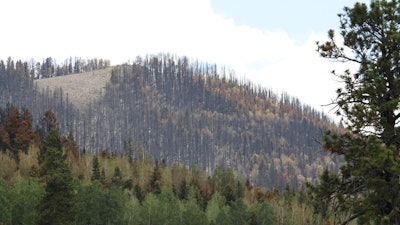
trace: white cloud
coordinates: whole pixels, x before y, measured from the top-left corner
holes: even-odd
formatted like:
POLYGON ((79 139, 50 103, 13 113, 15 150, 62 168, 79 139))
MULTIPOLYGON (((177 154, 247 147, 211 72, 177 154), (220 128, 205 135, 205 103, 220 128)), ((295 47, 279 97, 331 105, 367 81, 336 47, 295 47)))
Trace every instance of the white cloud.
POLYGON ((0 32, 0 58, 12 57, 27 59, 34 58, 38 60, 50 56, 60 59, 72 56, 107 58, 114 63, 119 63, 134 59, 137 55, 156 54, 160 52, 167 52, 228 66, 236 70, 237 76, 243 76, 259 84, 279 91, 284 90, 319 109, 319 105, 326 104, 335 96, 334 92, 336 85, 330 72, 334 66, 317 55, 315 41, 324 39, 325 35, 311 35, 306 43, 297 43, 285 31, 273 32, 265 31, 242 25, 235 24, 234 20, 214 13, 208 0, 152 0, 146 1, 114 0, 82 1, 78 0, 60 1, 40 0, 36 1, 24 0, 3 2, 3 11, 0 17, 3 26, 0 32))

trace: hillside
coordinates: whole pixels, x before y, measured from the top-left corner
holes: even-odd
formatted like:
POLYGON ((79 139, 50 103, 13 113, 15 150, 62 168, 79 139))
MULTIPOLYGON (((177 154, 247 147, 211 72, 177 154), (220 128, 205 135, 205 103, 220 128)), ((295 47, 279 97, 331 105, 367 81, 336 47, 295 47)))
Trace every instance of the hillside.
MULTIPOLYGON (((0 101, 30 108, 34 115, 42 115, 49 107, 56 115, 61 132, 65 134, 72 131, 79 145, 81 153, 88 152, 95 154, 101 153, 123 155, 133 158, 142 159, 145 151, 154 159, 163 160, 168 166, 176 162, 189 168, 197 165, 211 172, 218 164, 230 167, 239 175, 250 179, 252 183, 282 189, 287 182, 297 189, 304 181, 314 182, 325 167, 337 171, 340 159, 331 157, 323 151, 318 141, 326 129, 338 129, 323 114, 301 103, 299 99, 283 94, 279 96, 271 91, 246 81, 239 81, 230 74, 221 73, 215 65, 190 61, 186 58, 179 58, 167 55, 140 57, 131 64, 126 64, 88 72, 38 80, 19 78, 10 86, 10 77, 18 77, 10 74, 32 74, 9 62, 0 75, 0 84, 6 84, 0 101), (22 84, 27 87, 23 92, 11 86, 19 86, 22 84)), ((33 123, 40 124, 42 119, 36 116, 33 123)), ((79 68, 75 71, 85 72, 79 68)))
POLYGON ((111 66, 110 68, 97 70, 83 73, 79 73, 42 79, 38 79, 34 80, 34 85, 37 85, 37 89, 44 91, 47 87, 52 93, 56 88, 60 88, 67 94, 68 92, 68 98, 75 106, 79 108, 83 108, 89 104, 90 102, 95 101, 102 97, 105 93, 106 83, 110 80, 111 72, 111 66))

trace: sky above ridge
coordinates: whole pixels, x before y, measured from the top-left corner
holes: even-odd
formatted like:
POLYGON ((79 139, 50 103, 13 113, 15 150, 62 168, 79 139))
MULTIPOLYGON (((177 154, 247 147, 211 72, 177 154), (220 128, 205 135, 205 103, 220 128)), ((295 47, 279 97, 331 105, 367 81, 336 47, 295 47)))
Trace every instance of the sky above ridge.
POLYGON ((212 63, 234 70, 237 77, 247 79, 257 84, 279 92, 283 91, 297 97, 303 102, 328 113, 330 108, 320 106, 330 103, 335 96, 335 90, 340 83, 329 73, 334 69, 344 70, 352 66, 330 62, 319 57, 314 42, 326 40, 326 34, 329 28, 337 29, 339 22, 337 14, 342 12, 343 6, 352 6, 357 1, 349 0, 283 0, 279 1, 265 0, 89 0, 60 0, 56 1, 44 0, 13 0, 2 3, 0 38, 0 59, 12 58, 28 60, 32 58, 39 61, 47 57, 53 57, 59 62, 66 58, 76 56, 84 58, 110 58, 112 65, 134 60, 138 55, 143 56, 149 54, 170 53, 212 63))

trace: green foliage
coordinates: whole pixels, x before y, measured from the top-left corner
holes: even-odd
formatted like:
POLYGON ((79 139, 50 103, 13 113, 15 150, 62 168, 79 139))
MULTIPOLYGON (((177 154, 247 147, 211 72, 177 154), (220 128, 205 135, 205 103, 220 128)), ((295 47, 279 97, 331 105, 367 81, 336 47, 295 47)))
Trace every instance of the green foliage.
POLYGON ((186 181, 186 179, 182 179, 181 182, 180 182, 178 187, 179 187, 176 192, 177 192, 177 194, 178 198, 182 200, 187 199, 188 195, 188 185, 186 181))
POLYGON ((97 156, 95 156, 94 158, 93 156, 92 174, 91 179, 92 181, 96 180, 100 180, 100 168, 99 161, 97 156))
POLYGON ((9 224, 11 219, 10 205, 8 197, 7 186, 6 182, 2 179, 0 177, 0 224, 9 224))
MULTIPOLYGON (((53 171, 51 167, 53 163, 47 163, 51 166, 45 170, 45 176, 46 184, 45 188, 46 192, 44 197, 38 206, 39 216, 37 223, 42 224, 72 224, 74 220, 75 210, 75 196, 74 191, 72 185, 72 177, 68 167, 60 162, 59 163, 55 163, 61 166, 53 171)), ((57 158, 63 155, 56 153, 60 150, 53 148, 48 148, 46 154, 46 162, 51 162, 47 159, 55 159, 54 162, 61 159, 57 158)))
POLYGON ((213 224, 217 224, 217 218, 220 212, 223 208, 225 204, 226 200, 219 192, 215 192, 210 201, 208 202, 207 207, 205 212, 207 217, 208 221, 213 224))
POLYGON ((139 209, 137 219, 137 224, 141 225, 150 224, 163 224, 163 219, 161 215, 160 217, 160 212, 162 212, 161 208, 161 204, 160 201, 154 194, 150 193, 146 197, 142 204, 142 207, 139 209))
POLYGON ((44 195, 44 189, 37 178, 32 178, 24 179, 20 178, 16 183, 14 187, 10 192, 11 217, 12 224, 31 225, 35 225, 35 220, 37 216, 36 210, 33 210, 40 201, 44 195))
MULTIPOLYGON (((8 189, 6 182, 0 189, 0 201, 5 204, 0 205, 1 210, 0 215, 6 219, 6 224, 50 224, 99 224, 176 224, 262 224, 266 221, 273 221, 273 210, 268 209, 269 204, 265 202, 266 198, 259 202, 253 203, 239 197, 234 201, 228 203, 218 188, 211 192, 210 199, 206 198, 207 188, 211 188, 212 184, 211 179, 204 179, 197 169, 193 175, 188 170, 186 176, 192 181, 187 186, 187 198, 179 199, 173 191, 172 182, 166 180, 160 183, 161 191, 158 195, 151 192, 141 191, 137 182, 132 190, 124 189, 125 183, 120 183, 124 186, 112 184, 105 186, 98 180, 89 179, 85 181, 74 179, 73 188, 75 195, 69 197, 58 192, 63 191, 68 194, 68 185, 59 188, 59 184, 65 182, 64 175, 60 174, 63 170, 58 170, 62 167, 62 153, 53 147, 49 147, 46 151, 46 156, 41 169, 43 185, 39 183, 39 178, 20 178, 8 189), (68 211, 65 207, 69 200, 74 200, 74 212, 61 214, 60 210, 68 211), (74 222, 53 218, 60 215, 72 215, 76 213, 72 218, 74 222), (57 210, 51 213, 46 209, 58 204, 57 210), (140 204, 137 198, 137 191, 142 199, 140 204), (53 197, 49 198, 49 193, 53 193, 53 197), (50 158, 51 163, 47 163, 50 158)), ((106 170, 114 169, 114 177, 110 180, 130 180, 122 174, 130 174, 114 167, 105 167, 106 170)), ((145 182, 150 184, 151 176, 147 176, 145 182)), ((132 182, 136 182, 137 177, 132 177, 132 182)), ((296 205, 294 199, 292 205, 295 210, 296 205)), ((279 197, 280 201, 284 201, 283 197, 279 197)), ((147 165, 140 164, 147 169, 147 165)), ((289 220, 279 219, 284 222, 289 220)), ((87 165, 93 165, 90 161, 87 165)), ((90 168, 85 168, 90 172, 90 168)))
POLYGON ((115 187, 119 187, 121 188, 123 187, 123 183, 121 175, 121 171, 119 167, 117 167, 119 166, 115 167, 113 176, 111 181, 111 185, 115 187))
POLYGON ((323 218, 327 218, 331 215, 328 214, 331 212, 330 207, 339 207, 339 203, 335 203, 331 202, 331 195, 338 189, 339 183, 339 179, 338 175, 334 174, 330 174, 328 170, 324 170, 324 171, 320 178, 320 185, 316 186, 309 185, 308 187, 312 195, 315 212, 323 218))
MULTIPOLYGON (((94 157, 91 162, 91 155, 75 156, 77 148, 71 133, 66 137, 61 138, 55 127, 56 122, 54 115, 48 110, 43 134, 47 134, 42 143, 36 142, 40 147, 36 146, 28 150, 27 154, 22 157, 20 162, 26 164, 16 167, 11 155, 0 152, 1 169, 0 173, 8 179, 0 180, 0 224, 96 224, 100 225, 123 224, 262 224, 274 221, 267 201, 274 202, 274 198, 283 199, 278 193, 270 196, 259 187, 259 191, 255 192, 252 188, 249 181, 245 188, 242 181, 238 179, 231 169, 221 166, 216 169, 213 175, 208 174, 196 166, 190 171, 185 167, 174 164, 171 168, 167 168, 164 163, 153 166, 148 162, 135 159, 131 162, 126 157, 94 157), (40 160, 39 167, 36 160, 32 160, 32 156, 38 156, 40 160), (254 204, 255 195, 262 195, 254 204), (79 173, 71 173, 71 168, 79 173), (6 163, 10 161, 14 164, 6 163)), ((295 210, 296 205, 294 199, 291 204, 295 210)), ((279 221, 288 221, 281 218, 279 221)))
POLYGON ((180 224, 185 225, 204 225, 208 224, 208 221, 206 216, 204 212, 197 203, 196 199, 190 198, 184 205, 184 209, 182 213, 182 220, 180 224))
POLYGON ((225 204, 219 212, 216 219, 215 224, 216 225, 231 225, 232 223, 232 221, 230 217, 230 206, 226 205, 225 204))
POLYGON ((232 225, 244 225, 248 224, 250 217, 250 215, 247 207, 244 203, 242 199, 238 199, 233 202, 231 202, 231 206, 230 215, 229 219, 230 219, 232 225))
POLYGON ((45 139, 44 144, 45 145, 41 146, 39 154, 38 159, 39 164, 42 164, 44 162, 46 154, 47 149, 51 147, 61 150, 62 148, 61 139, 57 129, 54 128, 50 130, 45 139))
POLYGON ((102 184, 97 180, 90 184, 78 184, 77 191, 77 213, 75 223, 78 224, 123 224, 126 222, 127 218, 126 219, 127 210, 130 210, 129 204, 130 202, 130 198, 121 188, 112 186, 109 190, 103 188, 102 184))
POLYGON ((150 186, 151 192, 153 192, 155 194, 160 194, 161 192, 161 169, 159 164, 157 160, 153 169, 153 173, 150 182, 150 186))
POLYGON ((241 194, 238 189, 238 184, 234 174, 233 175, 233 171, 222 166, 217 166, 214 172, 212 179, 215 183, 217 188, 225 198, 227 202, 228 203, 232 202, 236 200, 238 196, 238 192, 241 196, 241 194))
POLYGON ((101 205, 107 205, 107 207, 103 207, 103 208, 100 212, 102 213, 103 221, 105 221, 104 224, 113 224, 117 225, 125 223, 125 219, 126 211, 130 209, 127 205, 128 204, 130 199, 128 194, 124 192, 124 190, 120 187, 113 186, 106 192, 105 193, 105 198, 102 203, 101 205))
POLYGON ((207 199, 205 198, 205 194, 203 189, 201 187, 198 179, 195 179, 193 178, 189 187, 188 192, 188 199, 195 199, 202 209, 205 209, 207 203, 207 199))
POLYGON ((158 212, 160 221, 164 221, 160 224, 179 224, 181 219, 181 207, 182 209, 181 202, 175 196, 173 193, 171 188, 167 186, 163 186, 160 195, 158 195, 158 197, 160 201, 161 212, 158 212))
POLYGON ((77 208, 76 223, 84 225, 85 224, 100 224, 104 223, 103 212, 104 207, 108 207, 108 205, 105 205, 103 201, 105 197, 104 198, 105 193, 103 188, 99 181, 95 181, 91 184, 77 183, 77 208))
MULTIPOLYGON (((91 159, 88 154, 81 157, 73 157, 66 144, 67 139, 61 138, 56 129, 52 128, 47 134, 41 147, 41 160, 39 172, 31 173, 41 175, 37 178, 29 177, 28 172, 21 173, 21 168, 13 167, 6 182, 0 179, 0 223, 7 224, 96 224, 100 225, 125 224, 275 224, 274 211, 267 202, 276 197, 282 201, 287 200, 285 192, 282 198, 277 193, 270 196, 259 187, 259 191, 254 191, 249 183, 246 187, 235 175, 232 170, 221 166, 217 168, 214 174, 210 176, 198 167, 194 167, 191 172, 187 168, 174 164, 171 169, 157 163, 154 167, 147 163, 135 160, 130 164, 127 158, 109 157, 91 159), (70 166, 74 166, 82 172, 71 174, 70 166), (262 195, 254 204, 255 195, 262 195), (69 157, 63 154, 63 146, 69 157), (83 179, 79 174, 87 174, 83 179)), ((295 210, 297 206, 289 186, 291 207, 295 210)), ((40 148, 36 148, 29 151, 27 156, 36 155, 40 148)), ((9 156, 1 153, 2 161, 10 160, 15 163, 9 156)), ((279 218, 279 221, 287 222, 291 220, 279 218)), ((23 156, 21 162, 30 161, 23 156)))
POLYGON ((277 219, 273 208, 267 203, 263 202, 264 203, 256 203, 251 206, 250 211, 250 223, 248 224, 267 225, 273 225, 277 224, 277 219))
POLYGON ((37 224, 73 224, 76 212, 75 203, 75 193, 73 187, 71 171, 65 161, 65 157, 62 152, 60 138, 56 130, 52 129, 46 138, 46 142, 44 148, 45 149, 44 153, 43 164, 40 170, 40 176, 45 182, 45 194, 38 206, 38 213, 37 224))
POLYGON ((108 190, 103 188, 102 184, 96 180, 90 184, 77 184, 77 213, 75 221, 76 224, 102 224, 106 225, 117 224, 125 224, 130 217, 126 215, 133 213, 128 211, 132 208, 130 205, 131 201, 129 195, 119 187, 113 186, 108 190))
POLYGON ((351 8, 345 6, 344 13, 340 15, 340 33, 344 40, 345 48, 337 45, 334 30, 329 31, 329 41, 318 45, 318 50, 323 57, 340 61, 351 61, 360 67, 353 74, 348 70, 341 74, 334 73, 344 82, 344 86, 338 89, 335 103, 338 107, 337 113, 343 117, 348 132, 344 134, 327 133, 324 139, 324 148, 333 153, 344 156, 346 162, 340 169, 340 175, 330 174, 328 170, 323 173, 320 184, 309 188, 313 197, 315 209, 325 217, 332 215, 337 223, 346 224, 357 219, 358 224, 400 224, 400 166, 399 159, 400 145, 399 128, 398 124, 400 117, 398 106, 400 102, 399 62, 400 56, 400 41, 398 28, 400 24, 400 1, 372 1, 369 6, 363 3, 357 3, 351 8), (349 48, 353 54, 346 53, 349 48))

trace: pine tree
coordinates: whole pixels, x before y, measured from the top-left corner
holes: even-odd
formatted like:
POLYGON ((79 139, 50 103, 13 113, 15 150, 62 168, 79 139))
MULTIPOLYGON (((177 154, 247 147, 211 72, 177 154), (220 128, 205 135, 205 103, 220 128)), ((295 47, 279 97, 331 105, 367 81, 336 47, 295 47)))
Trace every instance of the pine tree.
POLYGON ((93 171, 91 178, 92 181, 96 180, 100 181, 100 175, 101 177, 100 170, 99 161, 97 156, 93 157, 93 166, 92 173, 93 171))
POLYGON ((161 192, 161 169, 157 160, 156 161, 155 165, 153 169, 153 173, 150 181, 150 185, 151 191, 155 194, 160 194, 161 192))
POLYGON ((62 145, 60 136, 59 136, 58 132, 54 126, 50 131, 46 137, 44 141, 44 145, 40 147, 40 151, 38 156, 38 160, 39 164, 43 164, 47 149, 51 147, 62 150, 62 145))
POLYGON ((400 145, 400 134, 399 125, 400 113, 398 109, 400 102, 400 36, 399 32, 400 22, 400 1, 381 1, 371 1, 369 7, 363 3, 356 3, 353 8, 345 7, 343 14, 339 14, 340 20, 340 33, 344 40, 344 47, 338 45, 335 39, 335 33, 332 29, 328 32, 329 40, 322 44, 318 43, 318 51, 322 57, 343 62, 353 62, 359 66, 357 71, 352 73, 348 70, 341 74, 332 72, 343 81, 344 87, 337 89, 337 98, 334 103, 337 107, 337 113, 343 117, 347 130, 346 134, 336 134, 328 132, 324 138, 324 148, 334 154, 344 156, 345 164, 341 167, 339 175, 325 171, 321 177, 319 185, 309 185, 316 208, 325 213, 330 209, 337 223, 347 224, 356 219, 359 224, 400 224, 400 161, 399 157, 400 145))
POLYGON ((124 186, 121 184, 123 184, 122 179, 120 168, 117 166, 116 168, 115 166, 114 173, 112 179, 111 184, 116 187, 120 187, 124 186))
POLYGON ((103 167, 100 174, 100 183, 104 186, 108 186, 106 177, 104 167, 103 167))
POLYGON ((45 182, 45 193, 44 197, 37 206, 38 213, 37 224, 66 225, 74 223, 76 211, 75 204, 76 203, 74 188, 73 190, 72 175, 69 167, 65 160, 66 158, 62 151, 61 146, 60 138, 57 130, 52 129, 46 137, 45 149, 45 153, 42 166, 40 170, 40 176, 45 182))

